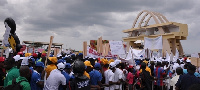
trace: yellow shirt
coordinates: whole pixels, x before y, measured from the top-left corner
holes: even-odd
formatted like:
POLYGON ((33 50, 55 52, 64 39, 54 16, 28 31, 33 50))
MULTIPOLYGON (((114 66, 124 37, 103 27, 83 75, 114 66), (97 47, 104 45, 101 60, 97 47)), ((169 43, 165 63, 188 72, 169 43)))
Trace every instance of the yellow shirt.
MULTIPOLYGON (((145 70, 149 72, 150 72, 150 76, 151 74, 151 70, 147 65, 145 70)), ((142 69, 140 69, 140 74, 142 71, 142 69)))
POLYGON ((90 80, 90 76, 89 75, 85 70, 84 75, 87 76, 90 80))
POLYGON ((58 68, 56 66, 55 64, 50 64, 50 66, 49 64, 45 70, 47 74, 46 79, 47 79, 50 74, 51 71, 58 68))

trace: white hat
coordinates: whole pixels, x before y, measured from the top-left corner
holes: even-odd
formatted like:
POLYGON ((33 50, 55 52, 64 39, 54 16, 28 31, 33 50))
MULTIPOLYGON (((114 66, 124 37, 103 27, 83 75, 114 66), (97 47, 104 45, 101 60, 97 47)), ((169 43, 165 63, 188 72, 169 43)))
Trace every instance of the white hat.
POLYGON ((57 54, 57 57, 61 57, 62 55, 61 54, 57 54))
POLYGON ((57 64, 58 70, 64 70, 65 68, 65 64, 61 63, 59 63, 57 64))
MULTIPOLYGON (((28 59, 28 57, 23 57, 23 59, 21 63, 21 65, 28 65, 29 64, 28 59)), ((21 58, 20 57, 20 59, 21 59, 21 58)))
POLYGON ((109 65, 110 68, 112 68, 116 67, 116 64, 113 62, 112 61, 109 65))
POLYGON ((20 55, 17 55, 13 57, 15 59, 15 63, 16 62, 20 60, 20 55))
POLYGON ((116 59, 114 62, 117 66, 120 62, 121 64, 121 60, 116 59))
POLYGON ((191 60, 187 59, 186 62, 191 62, 191 60))

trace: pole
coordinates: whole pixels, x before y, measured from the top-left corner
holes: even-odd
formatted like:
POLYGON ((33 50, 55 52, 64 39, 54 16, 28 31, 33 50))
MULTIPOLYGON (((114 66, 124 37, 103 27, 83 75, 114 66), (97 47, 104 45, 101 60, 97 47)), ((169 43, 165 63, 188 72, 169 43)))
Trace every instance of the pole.
MULTIPOLYGON (((44 71, 46 69, 47 61, 47 60, 49 57, 51 49, 51 47, 53 40, 54 37, 52 35, 50 38, 49 48, 48 46, 48 51, 45 62, 45 66, 44 71)), ((46 83, 46 73, 45 71, 44 82, 44 87, 46 83)))

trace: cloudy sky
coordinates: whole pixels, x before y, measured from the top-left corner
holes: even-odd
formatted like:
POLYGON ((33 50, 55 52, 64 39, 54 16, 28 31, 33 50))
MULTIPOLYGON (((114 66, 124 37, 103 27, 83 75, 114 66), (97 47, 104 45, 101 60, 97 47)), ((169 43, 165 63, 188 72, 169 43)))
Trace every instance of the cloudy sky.
POLYGON ((12 17, 15 21, 17 25, 17 29, 16 32, 21 42, 25 40, 34 41, 48 42, 51 35, 55 37, 53 42, 58 43, 63 43, 65 48, 72 48, 78 50, 82 50, 82 42, 84 41, 95 40, 101 36, 107 40, 122 40, 122 38, 128 35, 121 32, 123 30, 131 28, 134 20, 139 12, 143 10, 155 11, 161 13, 166 16, 169 21, 177 22, 181 23, 188 24, 189 35, 187 40, 182 42, 183 48, 185 53, 195 53, 200 52, 199 44, 200 34, 199 26, 200 18, 200 1, 196 0, 0 0, 0 36, 2 36, 0 39, 3 39, 3 35, 5 30, 4 23, 5 18, 12 17))

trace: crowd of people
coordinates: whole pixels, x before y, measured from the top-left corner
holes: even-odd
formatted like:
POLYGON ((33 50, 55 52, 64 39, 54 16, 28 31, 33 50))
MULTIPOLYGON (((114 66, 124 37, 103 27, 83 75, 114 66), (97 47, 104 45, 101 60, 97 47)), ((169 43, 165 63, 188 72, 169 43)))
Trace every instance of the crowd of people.
POLYGON ((121 59, 93 58, 88 57, 84 58, 82 53, 77 54, 71 53, 70 54, 62 53, 56 56, 51 55, 47 58, 47 53, 25 53, 19 52, 16 56, 11 56, 8 58, 0 57, 0 88, 3 90, 200 90, 200 73, 199 75, 200 69, 195 66, 191 64, 189 58, 185 57, 177 59, 176 62, 158 61, 151 61, 147 58, 143 59, 135 59, 135 65, 129 65, 125 60, 121 59))

